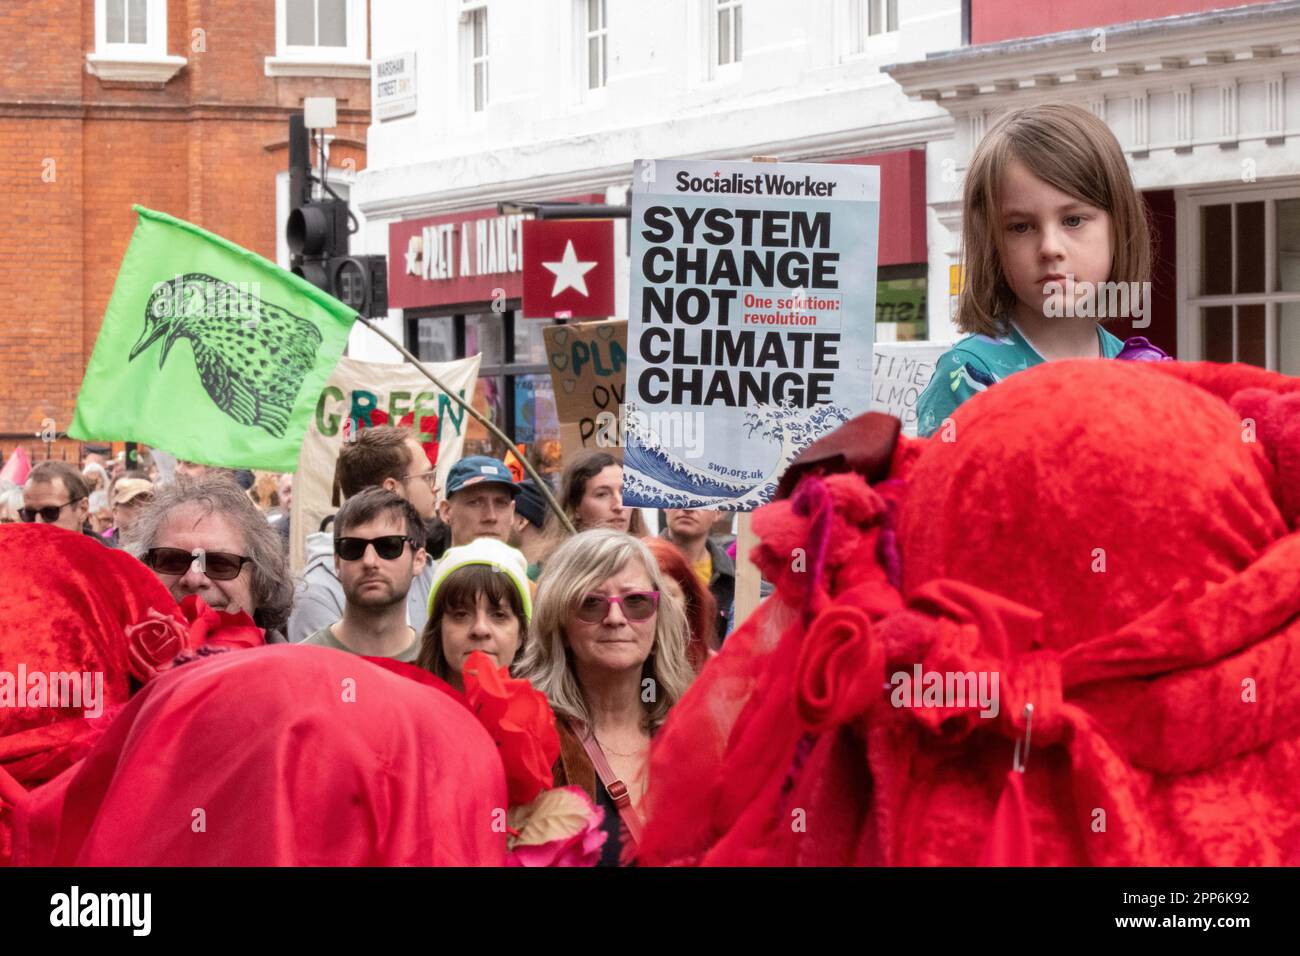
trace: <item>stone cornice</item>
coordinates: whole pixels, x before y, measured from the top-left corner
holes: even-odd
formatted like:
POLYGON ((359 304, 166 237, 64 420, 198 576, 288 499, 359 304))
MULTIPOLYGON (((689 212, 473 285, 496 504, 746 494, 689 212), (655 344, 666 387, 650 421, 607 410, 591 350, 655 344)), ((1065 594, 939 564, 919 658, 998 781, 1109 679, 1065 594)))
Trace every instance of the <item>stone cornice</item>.
POLYGON ((933 101, 955 114, 1002 104, 1011 96, 1052 91, 1053 95, 1069 96, 1068 90, 1086 87, 1089 95, 1139 84, 1210 84, 1231 76, 1300 68, 1300 30, 1300 0, 1134 22, 969 47, 930 55, 926 60, 883 66, 910 97, 933 101), (1104 50, 1093 51, 1104 39, 1104 50))
MULTIPOLYGON (((436 173, 439 164, 459 161, 465 157, 456 157, 410 167, 364 171, 351 196, 367 218, 410 218, 490 205, 505 199, 543 200, 562 196, 603 191, 612 186, 626 186, 630 180, 632 161, 588 169, 559 171, 521 180, 480 183, 459 189, 441 189, 420 194, 367 198, 366 193, 387 173, 419 171, 423 179, 430 182, 445 181, 436 173)), ((922 148, 928 142, 953 136, 952 117, 941 115, 893 124, 849 129, 797 140, 773 140, 677 156, 683 159, 747 160, 754 155, 774 155, 783 161, 830 160, 909 148, 922 148)), ((546 142, 527 144, 529 153, 546 150, 546 142)), ((503 166, 509 168, 508 156, 497 155, 503 166)))

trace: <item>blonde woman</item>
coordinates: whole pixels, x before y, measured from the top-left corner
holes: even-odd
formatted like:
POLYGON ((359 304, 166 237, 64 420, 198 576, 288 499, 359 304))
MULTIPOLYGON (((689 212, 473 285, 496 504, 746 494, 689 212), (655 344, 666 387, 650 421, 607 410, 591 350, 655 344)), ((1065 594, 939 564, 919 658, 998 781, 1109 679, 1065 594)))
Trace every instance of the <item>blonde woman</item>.
POLYGON ((579 785, 607 812, 607 839, 600 865, 613 865, 633 855, 640 832, 639 804, 646 790, 650 740, 689 685, 694 673, 687 657, 688 627, 681 601, 668 593, 667 584, 649 550, 637 538, 613 529, 594 529, 577 534, 555 550, 542 573, 534 606, 533 633, 517 671, 546 695, 559 720, 562 754, 554 769, 556 786, 579 785))

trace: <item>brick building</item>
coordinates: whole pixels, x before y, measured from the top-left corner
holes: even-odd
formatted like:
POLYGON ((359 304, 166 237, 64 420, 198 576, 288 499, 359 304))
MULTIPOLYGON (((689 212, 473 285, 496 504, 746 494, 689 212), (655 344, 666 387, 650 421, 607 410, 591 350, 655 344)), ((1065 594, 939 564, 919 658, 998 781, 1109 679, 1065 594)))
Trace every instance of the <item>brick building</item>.
MULTIPOLYGON (((6 456, 21 442, 36 459, 46 451, 35 435, 48 417, 60 432, 66 429, 134 221, 133 202, 187 219, 268 257, 283 260, 281 225, 287 212, 287 118, 309 96, 334 96, 338 102, 338 125, 329 146, 330 177, 344 186, 365 163, 365 138, 370 119, 368 0, 7 0, 0 8, 0 281, 5 307, 0 316, 0 453, 6 456)), ((76 443, 63 439, 54 448, 55 457, 77 457, 76 443)))

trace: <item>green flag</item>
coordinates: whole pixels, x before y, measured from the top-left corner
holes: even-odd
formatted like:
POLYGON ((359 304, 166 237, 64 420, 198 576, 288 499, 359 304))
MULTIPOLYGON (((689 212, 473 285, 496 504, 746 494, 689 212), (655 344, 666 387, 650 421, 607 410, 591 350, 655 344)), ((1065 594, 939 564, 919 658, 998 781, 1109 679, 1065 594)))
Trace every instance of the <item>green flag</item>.
POLYGON ((314 406, 346 343, 355 312, 311 284, 255 254, 187 222, 137 206, 138 224, 128 246, 78 398, 69 436, 83 440, 128 440, 159 447, 181 458, 217 466, 293 471, 314 406))

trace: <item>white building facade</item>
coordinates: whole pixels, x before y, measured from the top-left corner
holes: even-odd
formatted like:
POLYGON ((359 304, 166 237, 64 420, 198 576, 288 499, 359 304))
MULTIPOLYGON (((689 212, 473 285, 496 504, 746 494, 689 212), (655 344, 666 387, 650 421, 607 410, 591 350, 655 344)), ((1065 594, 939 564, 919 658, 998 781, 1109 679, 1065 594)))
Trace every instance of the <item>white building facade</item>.
POLYGON ((1300 2, 1261 3, 968 46, 888 68, 910 97, 942 106, 953 118, 955 136, 942 146, 951 163, 930 179, 929 210, 944 228, 933 233, 950 243, 943 255, 949 265, 959 264, 960 183, 976 143, 1004 111, 1045 101, 1069 101, 1089 109, 1107 123, 1123 147, 1135 182, 1147 200, 1155 243, 1153 326, 1144 329, 1112 328, 1120 337, 1144 334, 1181 359, 1244 362, 1300 376, 1300 2))
MULTIPOLYGON (((951 340, 947 211, 927 201, 952 169, 955 120, 942 103, 906 95, 882 67, 961 46, 961 4, 955 0, 656 0, 384 0, 371 4, 374 122, 368 133, 368 168, 357 175, 350 197, 364 222, 353 251, 388 254, 391 309, 387 328, 421 358, 435 361, 483 352, 481 401, 525 447, 551 440, 553 407, 541 331, 547 320, 524 319, 519 310, 518 218, 498 214, 498 203, 572 200, 625 205, 636 158, 747 159, 758 154, 788 161, 867 162, 881 165, 882 205, 877 338, 951 340), (486 233, 491 262, 479 261, 479 238, 486 233)), ((626 226, 615 221, 617 317, 626 318, 629 275, 626 226)), ((395 361, 392 351, 361 331, 352 339, 352 356, 395 361)))

